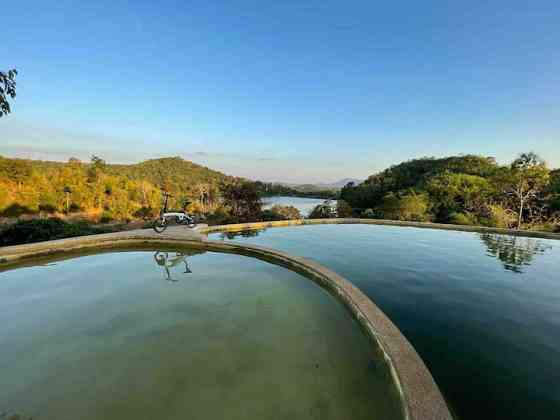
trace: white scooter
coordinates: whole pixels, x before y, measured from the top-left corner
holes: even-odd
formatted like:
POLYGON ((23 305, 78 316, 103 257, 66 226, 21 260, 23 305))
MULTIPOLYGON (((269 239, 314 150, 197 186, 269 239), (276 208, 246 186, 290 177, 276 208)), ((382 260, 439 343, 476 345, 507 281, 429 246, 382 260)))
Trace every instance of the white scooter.
POLYGON ((168 198, 173 196, 163 191, 164 200, 164 204, 159 216, 153 223, 153 229, 158 233, 162 233, 167 228, 171 221, 175 221, 176 224, 189 226, 188 227, 193 229, 196 225, 194 218, 184 211, 170 211, 167 209, 168 205, 168 198))

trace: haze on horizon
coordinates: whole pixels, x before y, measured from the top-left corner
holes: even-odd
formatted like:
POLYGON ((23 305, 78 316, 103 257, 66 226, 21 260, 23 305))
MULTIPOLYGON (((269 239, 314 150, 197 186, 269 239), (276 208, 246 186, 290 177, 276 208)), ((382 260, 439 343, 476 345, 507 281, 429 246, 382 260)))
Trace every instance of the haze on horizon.
POLYGON ((13 113, 0 119, 0 155, 58 160, 76 157, 86 160, 94 153, 111 162, 131 163, 150 158, 178 155, 229 174, 268 181, 303 182, 330 182, 345 178, 363 178, 390 165, 416 157, 473 154, 492 156, 504 164, 523 151, 536 151, 553 167, 560 167, 560 1, 473 1, 461 4, 432 0, 420 3, 400 2, 377 4, 370 2, 275 2, 266 5, 249 1, 183 3, 179 2, 57 2, 23 1, 4 4, 4 15, 9 17, 3 44, 11 47, 3 55, 0 69, 18 68, 18 97, 12 102, 13 113))

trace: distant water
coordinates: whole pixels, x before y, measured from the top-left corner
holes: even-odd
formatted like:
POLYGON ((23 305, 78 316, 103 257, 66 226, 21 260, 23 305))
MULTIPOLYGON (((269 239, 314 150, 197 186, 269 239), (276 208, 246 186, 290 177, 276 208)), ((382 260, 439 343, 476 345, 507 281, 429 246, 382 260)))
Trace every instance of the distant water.
MULTIPOLYGON (((556 420, 560 418, 560 241, 498 235, 398 227, 362 225, 318 225, 269 229, 252 236, 235 237, 234 241, 254 243, 314 259, 344 276, 355 284, 383 309, 411 342, 428 366, 438 384, 461 420, 491 419, 496 420, 556 420)), ((217 233, 212 239, 226 237, 217 233)))
MULTIPOLYGON (((275 205, 289 206, 293 206, 299 210, 303 217, 308 217, 314 207, 327 201, 323 199, 309 198, 296 197, 288 196, 274 196, 272 197, 267 197, 263 200, 265 204, 262 208, 268 209, 275 205)), ((333 203, 336 203, 336 200, 333 200, 333 203)))
POLYGON ((342 304, 313 282, 292 271, 248 257, 211 253, 188 256, 179 252, 120 252, 81 257, 40 266, 26 267, 0 273, 0 419, 16 418, 40 420, 218 419, 391 420, 402 420, 398 396, 382 357, 377 357, 359 326, 342 304))

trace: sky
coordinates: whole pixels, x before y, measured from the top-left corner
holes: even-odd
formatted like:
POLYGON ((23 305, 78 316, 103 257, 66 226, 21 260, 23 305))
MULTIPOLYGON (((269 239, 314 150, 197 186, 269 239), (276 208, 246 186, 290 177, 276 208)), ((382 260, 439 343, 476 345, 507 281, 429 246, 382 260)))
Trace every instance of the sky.
POLYGON ((0 69, 18 68, 17 96, 9 116, 0 118, 0 155, 62 161, 74 156, 87 161, 93 153, 111 162, 129 163, 164 156, 179 156, 230 174, 268 181, 301 182, 329 182, 349 177, 362 179, 392 164, 417 157, 475 153, 492 156, 504 164, 523 151, 536 151, 553 167, 560 167, 560 1, 545 1, 398 1, 202 1, 20 1, 3 3, 3 36, 0 69))

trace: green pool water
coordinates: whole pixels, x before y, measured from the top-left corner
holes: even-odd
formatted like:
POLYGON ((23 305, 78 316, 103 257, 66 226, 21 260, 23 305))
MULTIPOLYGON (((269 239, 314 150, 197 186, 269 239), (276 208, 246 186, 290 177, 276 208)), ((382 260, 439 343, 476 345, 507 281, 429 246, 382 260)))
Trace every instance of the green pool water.
POLYGON ((24 418, 57 420, 66 419, 339 419, 402 419, 400 403, 385 363, 345 308, 335 299, 310 280, 284 268, 243 256, 214 253, 185 254, 169 251, 160 253, 141 251, 97 254, 13 269, 0 273, 0 419, 16 414, 24 418))
POLYGON ((314 225, 271 229, 235 235, 212 234, 211 238, 247 242, 275 248, 316 260, 350 280, 372 299, 395 323, 420 354, 459 419, 526 420, 555 420, 560 418, 560 242, 509 236, 399 227, 367 225, 314 225))

